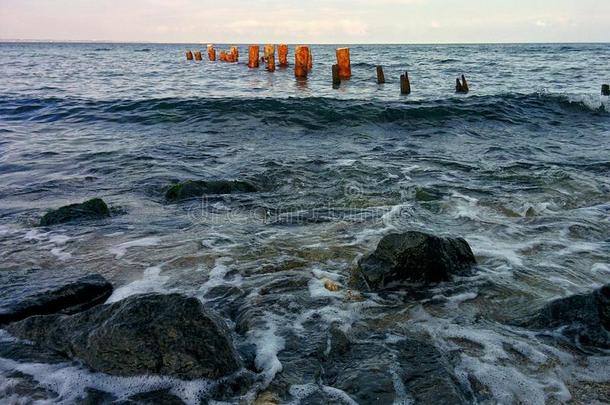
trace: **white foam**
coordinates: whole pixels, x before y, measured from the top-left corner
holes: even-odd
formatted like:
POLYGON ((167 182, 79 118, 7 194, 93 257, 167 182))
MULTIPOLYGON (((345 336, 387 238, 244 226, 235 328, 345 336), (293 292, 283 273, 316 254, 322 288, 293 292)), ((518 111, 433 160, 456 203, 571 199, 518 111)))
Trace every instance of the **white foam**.
POLYGON ((91 372, 87 370, 65 364, 18 363, 11 360, 0 358, 0 372, 4 373, 16 370, 33 377, 43 387, 60 395, 50 403, 67 404, 75 403, 85 396, 85 388, 91 388, 116 395, 118 401, 124 400, 133 395, 158 390, 169 389, 171 393, 179 397, 187 404, 191 405, 200 404, 210 391, 217 383, 212 381, 203 379, 191 381, 184 381, 169 377, 155 376, 120 377, 91 372))
POLYGON ((284 349, 285 345, 285 339, 278 334, 277 322, 282 320, 276 320, 275 314, 269 313, 265 313, 266 325, 262 328, 258 328, 248 331, 248 340, 252 343, 256 345, 256 351, 255 364, 257 369, 261 370, 264 377, 265 388, 271 382, 277 373, 282 371, 283 367, 277 356, 280 351, 284 349))
POLYGON ((71 253, 67 252, 64 251, 64 249, 55 247, 57 248, 51 248, 51 254, 52 254, 62 261, 66 261, 70 259, 72 257, 71 253))
POLYGON ((164 284, 169 280, 169 276, 164 276, 160 274, 162 269, 161 266, 153 266, 144 270, 142 279, 136 280, 128 284, 115 289, 111 296, 108 298, 107 303, 111 303, 116 302, 133 295, 137 294, 157 292, 165 292, 164 284))
POLYGON ((134 247, 146 247, 155 246, 160 243, 160 238, 156 237, 147 237, 139 239, 123 243, 109 249, 110 253, 114 254, 116 259, 119 259, 123 257, 128 249, 134 247))
POLYGON ((208 291, 215 287, 223 285, 232 285, 239 286, 242 282, 242 275, 237 274, 230 280, 226 279, 228 273, 231 269, 226 265, 232 261, 231 257, 222 257, 215 260, 214 267, 210 271, 208 280, 199 288, 200 296, 201 301, 205 301, 204 297, 208 291))
POLYGON ((610 265, 609 265, 606 263, 594 263, 591 270, 595 273, 600 273, 598 272, 606 273, 610 273, 610 265))
POLYGON ((35 240, 39 241, 46 240, 49 233, 45 232, 42 232, 36 229, 31 229, 24 235, 24 239, 29 240, 35 240))

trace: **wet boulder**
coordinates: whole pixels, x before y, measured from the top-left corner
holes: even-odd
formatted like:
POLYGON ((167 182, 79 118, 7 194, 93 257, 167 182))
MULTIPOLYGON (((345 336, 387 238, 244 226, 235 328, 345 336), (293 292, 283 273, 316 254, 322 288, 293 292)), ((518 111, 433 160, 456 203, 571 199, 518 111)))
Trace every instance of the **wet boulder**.
POLYGON ((113 287, 105 278, 98 274, 81 274, 69 271, 32 270, 22 271, 5 270, 0 272, 0 324, 18 321, 34 315, 43 315, 56 313, 71 314, 86 310, 105 301, 112 293, 113 287))
POLYGON ((237 193, 251 193, 257 191, 256 187, 249 182, 236 180, 231 181, 225 180, 199 181, 197 180, 188 180, 174 185, 169 188, 165 195, 167 201, 174 202, 200 197, 207 195, 217 195, 237 193))
POLYGON ((403 233, 392 233, 382 238, 374 252, 364 257, 359 261, 356 275, 370 288, 377 289, 385 287, 392 283, 405 281, 433 283, 449 280, 452 275, 467 274, 476 261, 472 251, 467 242, 461 238, 454 238, 440 237, 416 231, 410 231, 403 233))
POLYGON ((562 334, 578 343, 579 345, 600 347, 606 349, 610 349, 610 283, 590 293, 573 295, 565 298, 561 298, 550 302, 528 319, 521 321, 520 325, 532 329, 559 329, 562 334))
POLYGON ((96 307, 74 315, 58 315, 36 316, 9 325, 8 331, 18 337, 29 340, 46 349, 51 349, 71 359, 78 359, 92 370, 120 376, 148 375, 165 375, 187 380, 206 378, 216 379, 233 373, 241 368, 241 363, 223 321, 205 309, 199 300, 176 294, 144 294, 129 297, 121 301, 96 307))
POLYGON ((48 212, 41 218, 39 226, 48 226, 75 221, 94 220, 106 218, 110 216, 110 210, 104 201, 98 197, 81 203, 68 205, 48 212))

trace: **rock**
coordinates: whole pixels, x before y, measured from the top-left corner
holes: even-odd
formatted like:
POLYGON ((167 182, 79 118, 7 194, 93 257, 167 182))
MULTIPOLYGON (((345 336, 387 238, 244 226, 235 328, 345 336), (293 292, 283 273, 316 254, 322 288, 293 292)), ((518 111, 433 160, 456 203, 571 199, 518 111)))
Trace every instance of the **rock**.
POLYGON ((374 252, 360 260, 357 269, 357 275, 361 277, 369 288, 382 288, 394 282, 406 281, 417 282, 435 282, 448 281, 453 274, 465 274, 476 262, 473 254, 467 242, 461 238, 445 238, 414 231, 402 233, 392 233, 382 238, 374 252))
POLYGON ((56 351, 71 359, 78 359, 93 370, 119 376, 129 376, 149 374, 170 376, 188 380, 203 378, 216 379, 230 374, 240 369, 241 363, 230 339, 228 330, 222 321, 204 308, 199 300, 178 295, 144 294, 129 297, 119 302, 95 307, 84 312, 73 315, 52 315, 31 317, 8 326, 8 331, 14 335, 32 341, 36 344, 56 351))
POLYGON ((39 226, 47 226, 79 220, 93 220, 106 218, 110 216, 110 211, 104 200, 97 198, 95 198, 78 204, 73 204, 61 207, 58 209, 49 211, 41 218, 39 226))
POLYGON ((398 360, 401 365, 400 377, 409 395, 414 399, 416 404, 427 404, 444 405, 465 404, 472 403, 470 395, 460 385, 453 373, 452 367, 442 353, 431 344, 415 339, 407 339, 397 344, 398 351, 398 360))
POLYGON ((167 201, 174 202, 199 197, 206 195, 214 195, 238 193, 249 193, 257 191, 256 187, 250 183, 245 181, 229 181, 225 180, 205 181, 189 180, 176 184, 169 188, 165 195, 167 201))
POLYGON ((522 326, 533 329, 554 329, 561 328, 561 334, 573 339, 581 345, 600 347, 606 349, 610 349, 610 283, 590 293, 575 295, 555 300, 546 305, 529 319, 519 322, 522 326))
POLYGON ((85 310, 102 303, 112 294, 113 287, 105 278, 97 274, 80 274, 69 271, 31 270, 25 271, 13 271, 5 270, 0 272, 0 324, 18 321, 34 315, 43 315, 55 313, 71 314, 85 310))

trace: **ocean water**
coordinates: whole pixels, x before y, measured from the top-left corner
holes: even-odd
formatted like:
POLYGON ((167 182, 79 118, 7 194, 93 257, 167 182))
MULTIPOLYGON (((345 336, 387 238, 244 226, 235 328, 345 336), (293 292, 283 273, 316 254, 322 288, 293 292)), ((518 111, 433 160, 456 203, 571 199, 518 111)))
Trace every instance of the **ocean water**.
MULTIPOLYGON (((0 258, 4 270, 36 267, 49 272, 68 268, 101 273, 116 285, 112 301, 143 292, 178 292, 197 297, 225 318, 237 343, 253 344, 262 382, 244 397, 250 400, 279 380, 287 381, 295 404, 320 387, 338 403, 349 403, 351 394, 299 371, 314 343, 324 339, 332 324, 379 348, 409 334, 419 334, 453 357, 452 366, 461 383, 473 391, 479 403, 521 404, 610 402, 610 357, 598 353, 576 352, 509 323, 550 300, 599 287, 610 279, 610 104, 600 93, 601 84, 610 82, 610 45, 351 45, 353 79, 334 90, 330 82, 335 46, 313 46, 314 67, 307 81, 296 81, 291 68, 270 73, 245 67, 246 46, 240 46, 241 63, 186 62, 184 50, 205 50, 205 45, 0 43, 0 258), (463 237, 470 243, 479 263, 476 274, 439 285, 415 295, 407 293, 380 295, 351 290, 348 284, 356 259, 373 250, 384 233, 410 229, 463 237), (185 179, 239 179, 252 181, 261 191, 166 204, 163 194, 169 185, 185 179), (110 220, 37 228, 37 221, 48 209, 100 196, 114 209, 110 220), (470 83, 470 95, 454 95, 455 78, 464 72, 470 83), (401 97, 397 77, 408 69, 413 94, 401 97), (384 65, 387 84, 375 84, 375 65, 384 65), (324 279, 334 280, 342 287, 336 293, 324 289, 324 279)), ((140 392, 168 389, 188 404, 208 400, 212 381, 183 382, 165 377, 120 378, 96 374, 74 364, 17 363, 0 357, 0 397, 14 402, 40 399, 41 392, 54 392, 42 400, 52 403, 75 403, 90 387, 112 393, 121 400, 140 392), (25 374, 31 376, 35 388, 15 390, 25 374)), ((396 403, 411 403, 410 393, 396 382, 396 403)), ((380 369, 396 366, 380 357, 380 369)))

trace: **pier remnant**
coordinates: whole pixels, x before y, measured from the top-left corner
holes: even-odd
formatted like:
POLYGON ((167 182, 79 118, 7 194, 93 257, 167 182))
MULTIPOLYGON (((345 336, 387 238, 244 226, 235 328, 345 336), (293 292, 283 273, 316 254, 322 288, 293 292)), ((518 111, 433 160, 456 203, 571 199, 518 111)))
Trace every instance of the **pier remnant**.
POLYGON ((259 66, 259 46, 257 45, 252 45, 250 46, 249 47, 249 58, 248 67, 251 68, 258 68, 259 66))
POLYGON ((464 75, 461 75, 461 80, 460 82, 460 78, 456 78, 456 93, 465 94, 469 92, 469 89, 468 84, 464 75))
POLYGON ((202 61, 202 55, 201 51, 197 51, 194 53, 194 57, 196 61, 202 61))
POLYGON ((406 73, 400 76, 400 82, 401 94, 403 95, 407 95, 411 93, 411 89, 410 82, 408 74, 408 72, 404 72, 406 73))
POLYGON ((604 96, 610 96, 610 85, 608 84, 604 84, 602 85, 601 94, 604 96))
POLYGON ((295 49, 295 77, 300 78, 307 78, 308 73, 309 69, 309 46, 297 46, 295 49))
POLYGON ((207 49, 208 57, 210 61, 216 61, 216 51, 213 45, 209 44, 208 46, 207 44, 207 49))
POLYGON ((225 62, 227 61, 227 55, 226 50, 225 52, 224 50, 220 52, 219 59, 220 61, 225 62))
POLYGON ((233 45, 230 49, 230 52, 233 56, 234 62, 238 62, 239 58, 239 51, 238 47, 234 46, 233 45))
POLYGON ((279 67, 281 68, 285 68, 289 66, 288 61, 288 46, 285 44, 282 44, 278 45, 278 57, 279 67))
POLYGON ((351 77, 350 51, 349 48, 337 48, 336 51, 337 64, 339 69, 339 76, 341 80, 349 80, 351 77))
POLYGON ((266 68, 268 72, 274 72, 275 70, 275 46, 273 45, 266 45, 265 50, 267 66, 266 68))
POLYGON ((313 56, 311 48, 308 48, 308 71, 311 71, 313 68, 313 56))
POLYGON ((341 80, 339 76, 339 68, 337 64, 333 64, 335 65, 332 65, 332 82, 333 88, 337 88, 340 86, 341 82, 341 80))
POLYGON ((194 60, 193 59, 193 55, 192 51, 188 50, 190 51, 186 51, 186 59, 190 61, 194 60))
POLYGON ((385 82, 385 78, 383 70, 383 67, 380 65, 379 64, 376 68, 377 72, 377 83, 380 84, 384 84, 385 82))

